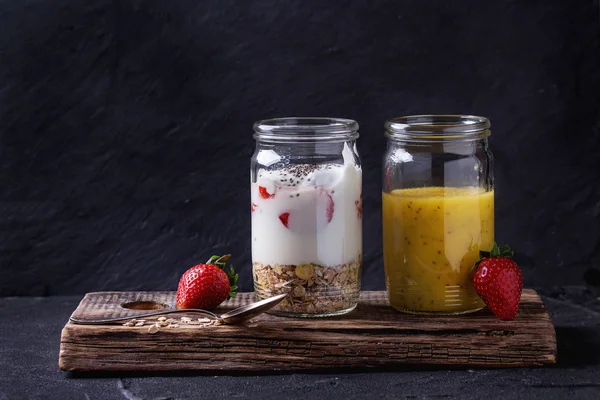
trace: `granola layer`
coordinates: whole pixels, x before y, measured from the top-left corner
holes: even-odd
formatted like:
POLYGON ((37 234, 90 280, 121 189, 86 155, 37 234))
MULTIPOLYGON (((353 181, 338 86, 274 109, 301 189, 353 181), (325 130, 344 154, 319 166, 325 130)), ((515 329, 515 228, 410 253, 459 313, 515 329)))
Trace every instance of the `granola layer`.
POLYGON ((359 256, 354 262, 333 266, 327 266, 311 263, 296 265, 283 265, 279 264, 267 265, 257 262, 253 263, 253 273, 256 292, 259 298, 265 298, 283 293, 290 294, 273 310, 287 313, 308 314, 322 314, 333 313, 353 308, 357 303, 360 287, 360 272, 361 260, 359 256))

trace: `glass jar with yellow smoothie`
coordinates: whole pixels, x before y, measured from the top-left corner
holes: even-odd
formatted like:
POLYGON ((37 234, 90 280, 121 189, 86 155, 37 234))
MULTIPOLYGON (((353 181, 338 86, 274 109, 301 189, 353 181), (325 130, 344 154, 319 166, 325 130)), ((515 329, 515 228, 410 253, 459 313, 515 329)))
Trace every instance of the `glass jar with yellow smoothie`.
POLYGON ((472 275, 481 250, 490 250, 494 241, 494 213, 493 160, 488 144, 490 122, 484 117, 452 115, 420 115, 392 119, 386 123, 387 148, 384 159, 382 204, 383 228, 383 254, 387 288, 390 305, 399 311, 422 314, 459 314, 477 311, 485 306, 472 286, 472 275))

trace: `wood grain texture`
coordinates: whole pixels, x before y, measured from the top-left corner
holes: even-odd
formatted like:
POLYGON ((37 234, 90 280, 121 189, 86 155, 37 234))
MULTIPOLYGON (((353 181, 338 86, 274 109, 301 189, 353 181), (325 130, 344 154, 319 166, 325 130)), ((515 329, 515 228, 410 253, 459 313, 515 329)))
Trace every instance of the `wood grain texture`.
MULTIPOLYGON (((147 326, 127 327, 120 325, 85 326, 67 323, 62 332, 59 365, 64 371, 156 371, 179 370, 295 370, 341 367, 369 367, 399 365, 403 364, 472 367, 506 367, 539 366, 556 363, 556 340, 554 328, 541 300, 534 290, 524 290, 519 313, 514 322, 499 321, 488 310, 465 316, 438 317, 401 314, 389 307, 385 292, 362 292, 358 308, 348 315, 323 319, 294 319, 263 315, 241 326, 214 326, 204 327, 180 325, 176 328, 164 328, 155 334, 149 334, 147 326)), ((134 316, 144 311, 123 309, 120 304, 130 301, 156 301, 171 307, 174 302, 174 292, 103 292, 87 294, 73 315, 82 318, 92 318, 116 316, 134 316)), ((241 293, 235 300, 224 303, 219 312, 254 301, 253 293, 241 293)))

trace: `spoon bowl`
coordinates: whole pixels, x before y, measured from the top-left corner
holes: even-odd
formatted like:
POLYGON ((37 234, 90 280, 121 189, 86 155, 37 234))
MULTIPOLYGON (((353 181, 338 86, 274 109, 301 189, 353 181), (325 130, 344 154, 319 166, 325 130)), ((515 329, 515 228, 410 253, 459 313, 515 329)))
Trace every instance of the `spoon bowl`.
POLYGON ((248 305, 237 308, 221 315, 220 318, 223 323, 228 324, 236 324, 252 318, 261 314, 267 311, 275 306, 285 298, 288 294, 280 294, 248 305))

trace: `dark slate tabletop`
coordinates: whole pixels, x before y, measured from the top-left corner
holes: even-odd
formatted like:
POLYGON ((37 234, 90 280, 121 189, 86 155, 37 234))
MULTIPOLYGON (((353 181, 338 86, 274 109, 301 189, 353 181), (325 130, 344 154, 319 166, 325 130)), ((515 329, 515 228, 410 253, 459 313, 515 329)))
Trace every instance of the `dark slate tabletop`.
POLYGON ((558 363, 555 367, 494 370, 404 370, 332 371, 325 373, 286 373, 255 375, 216 374, 142 375, 82 375, 61 372, 57 366, 60 332, 70 314, 80 300, 80 296, 35 298, 0 298, 0 399, 167 399, 218 398, 303 399, 368 398, 375 394, 382 398, 425 398, 436 397, 470 399, 495 398, 537 398, 542 399, 561 398, 600 399, 600 300, 595 293, 581 286, 540 290, 556 327, 558 343, 558 363))

